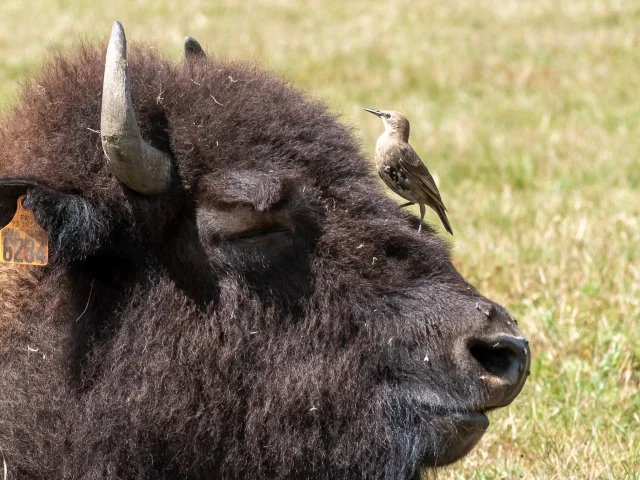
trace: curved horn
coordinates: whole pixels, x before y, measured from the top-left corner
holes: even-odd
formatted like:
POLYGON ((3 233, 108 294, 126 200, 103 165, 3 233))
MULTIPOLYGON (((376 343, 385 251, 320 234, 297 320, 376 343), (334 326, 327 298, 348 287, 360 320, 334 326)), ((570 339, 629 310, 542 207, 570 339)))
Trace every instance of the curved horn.
POLYGON ((172 172, 172 160, 170 155, 149 145, 142 139, 132 106, 126 56, 126 39, 122 25, 116 21, 113 25, 106 56, 101 113, 101 136, 103 149, 114 174, 120 181, 133 190, 144 195, 152 195, 164 192, 170 184, 172 172))
POLYGON ((184 40, 184 55, 187 60, 191 58, 202 57, 206 57, 206 54, 203 49, 199 42, 193 37, 187 36, 184 40))

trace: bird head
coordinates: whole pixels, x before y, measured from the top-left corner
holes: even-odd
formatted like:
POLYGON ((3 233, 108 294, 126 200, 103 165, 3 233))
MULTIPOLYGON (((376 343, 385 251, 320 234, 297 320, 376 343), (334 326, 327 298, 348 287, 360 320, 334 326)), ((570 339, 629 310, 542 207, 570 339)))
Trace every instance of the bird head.
POLYGON ((405 116, 398 111, 380 110, 365 108, 363 109, 377 116, 382 120, 385 127, 385 131, 389 132, 392 134, 397 134, 406 141, 408 140, 410 128, 409 122, 405 116))

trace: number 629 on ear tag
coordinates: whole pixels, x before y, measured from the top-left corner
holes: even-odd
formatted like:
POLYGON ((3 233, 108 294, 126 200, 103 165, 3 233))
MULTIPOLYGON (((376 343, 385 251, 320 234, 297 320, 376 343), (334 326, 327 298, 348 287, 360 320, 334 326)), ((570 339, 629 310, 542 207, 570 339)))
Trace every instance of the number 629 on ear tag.
POLYGON ((18 200, 16 213, 12 221, 6 226, 0 230, 0 263, 42 266, 48 265, 48 235, 46 231, 36 224, 34 212, 23 207, 22 203, 26 195, 22 195, 18 200))

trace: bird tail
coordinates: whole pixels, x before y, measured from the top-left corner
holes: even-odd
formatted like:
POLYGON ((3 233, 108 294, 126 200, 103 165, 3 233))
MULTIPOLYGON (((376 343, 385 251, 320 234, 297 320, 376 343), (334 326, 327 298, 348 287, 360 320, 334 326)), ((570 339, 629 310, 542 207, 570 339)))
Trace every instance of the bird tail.
POLYGON ((449 222, 444 208, 440 206, 439 206, 435 209, 445 229, 453 236, 453 232, 449 222))

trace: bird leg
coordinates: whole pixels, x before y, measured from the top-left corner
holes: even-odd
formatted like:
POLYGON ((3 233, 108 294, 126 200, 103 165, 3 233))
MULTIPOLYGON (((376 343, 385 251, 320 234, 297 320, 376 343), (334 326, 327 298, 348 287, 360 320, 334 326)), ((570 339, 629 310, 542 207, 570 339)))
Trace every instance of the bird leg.
POLYGON ((419 204, 420 210, 420 222, 418 230, 418 233, 421 233, 421 229, 423 224, 423 220, 425 215, 426 210, 424 204, 419 204))
POLYGON ((409 202, 399 205, 399 208, 403 208, 405 207, 414 205, 414 202, 409 202))

